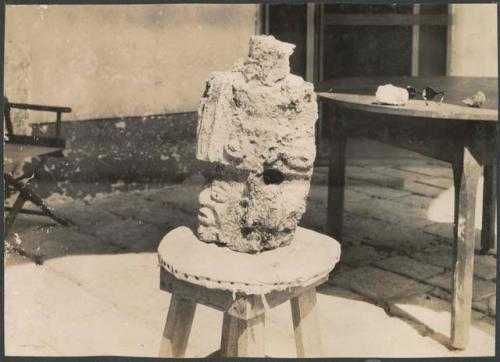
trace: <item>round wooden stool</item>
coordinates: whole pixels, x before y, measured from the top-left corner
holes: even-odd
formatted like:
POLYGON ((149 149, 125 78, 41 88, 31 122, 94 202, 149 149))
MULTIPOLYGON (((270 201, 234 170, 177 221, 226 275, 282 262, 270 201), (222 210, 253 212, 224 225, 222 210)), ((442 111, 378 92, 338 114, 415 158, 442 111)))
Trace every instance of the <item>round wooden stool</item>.
POLYGON ((161 269, 160 281, 161 289, 170 292, 172 295, 160 349, 160 357, 184 357, 197 302, 224 312, 220 350, 217 355, 223 357, 265 357, 264 326, 266 310, 290 300, 291 305, 296 347, 298 357, 321 356, 321 347, 316 308, 316 287, 327 280, 329 273, 340 259, 340 244, 328 236, 298 227, 291 245, 257 254, 250 254, 235 252, 227 248, 199 241, 189 228, 179 227, 166 235, 161 242, 158 250, 161 269))

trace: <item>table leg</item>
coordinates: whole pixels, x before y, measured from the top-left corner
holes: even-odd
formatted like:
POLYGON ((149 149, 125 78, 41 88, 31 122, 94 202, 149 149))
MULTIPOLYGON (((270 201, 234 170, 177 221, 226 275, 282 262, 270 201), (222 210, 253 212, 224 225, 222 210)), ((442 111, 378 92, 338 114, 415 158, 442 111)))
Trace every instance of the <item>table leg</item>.
POLYGON ((453 248, 453 256, 454 260, 453 269, 452 293, 453 297, 451 318, 451 345, 458 349, 465 349, 468 343, 469 331, 471 316, 475 236, 475 227, 474 223, 477 185, 481 172, 481 166, 466 147, 464 147, 463 157, 455 162, 453 166, 455 189, 454 243, 453 248))
POLYGON ((339 135, 332 135, 331 139, 330 148, 329 173, 328 180, 328 196, 326 233, 331 236, 340 241, 341 240, 343 223, 344 199, 345 177, 345 162, 346 152, 345 154, 347 140, 345 136, 339 135))
POLYGON ((496 167, 493 165, 484 165, 483 205, 481 240, 481 251, 485 253, 496 247, 495 228, 496 204, 496 167))
POLYGON ((194 316, 196 308, 196 303, 187 299, 179 297, 175 295, 172 295, 166 322, 160 348, 159 357, 184 357, 185 352, 194 316))

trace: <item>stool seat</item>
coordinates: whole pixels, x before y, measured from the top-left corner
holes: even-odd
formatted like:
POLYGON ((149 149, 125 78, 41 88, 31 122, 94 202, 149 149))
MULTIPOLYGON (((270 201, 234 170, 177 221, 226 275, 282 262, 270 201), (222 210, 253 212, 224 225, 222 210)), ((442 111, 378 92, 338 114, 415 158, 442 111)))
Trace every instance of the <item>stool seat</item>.
POLYGON ((200 241, 188 227, 179 227, 168 233, 162 240, 158 250, 160 265, 178 279, 208 288, 240 292, 247 294, 266 294, 272 291, 283 290, 309 284, 326 276, 334 267, 340 257, 340 246, 337 241, 327 236, 304 228, 298 227, 291 243, 287 246, 254 254, 243 253, 234 251, 226 247, 200 241))
POLYGON ((256 254, 240 253, 221 246, 200 241, 188 227, 179 227, 166 235, 161 241, 158 251, 160 267, 160 288, 172 294, 160 350, 160 357, 183 357, 186 347, 197 304, 203 304, 223 312, 223 323, 220 349, 216 356, 235 357, 265 357, 264 323, 266 313, 269 309, 290 300, 297 354, 298 357, 314 357, 321 356, 321 347, 316 308, 316 287, 328 279, 328 275, 340 258, 340 244, 330 237, 302 228, 298 228, 290 245, 256 254))

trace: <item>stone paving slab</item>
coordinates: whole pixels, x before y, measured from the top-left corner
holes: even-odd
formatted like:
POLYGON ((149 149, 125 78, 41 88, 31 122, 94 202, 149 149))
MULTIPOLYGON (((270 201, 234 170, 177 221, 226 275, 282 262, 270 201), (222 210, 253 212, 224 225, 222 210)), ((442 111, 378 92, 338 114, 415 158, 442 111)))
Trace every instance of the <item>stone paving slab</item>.
POLYGON ((349 266, 346 264, 342 263, 338 263, 330 273, 330 276, 333 277, 338 274, 347 272, 354 269, 354 268, 349 266))
POLYGON ((405 166, 407 165, 395 166, 396 168, 406 171, 429 176, 435 176, 453 179, 453 173, 452 169, 448 163, 444 163, 434 166, 405 166))
POLYGON ((95 235, 110 242, 114 245, 122 248, 127 251, 138 252, 148 251, 151 252, 156 250, 161 240, 165 234, 165 231, 158 228, 154 225, 148 224, 140 220, 130 219, 125 220, 120 220, 95 228, 93 231, 95 235))
POLYGON ((402 204, 410 206, 410 207, 423 209, 427 211, 432 203, 433 199, 429 197, 410 193, 394 200, 402 204))
POLYGON ((490 255, 475 255, 474 260, 474 274, 478 276, 483 279, 496 281, 497 273, 497 260, 494 256, 490 255))
MULTIPOLYGON (((473 285, 473 301, 480 301, 496 293, 496 284, 493 282, 483 280, 478 278, 474 278, 473 285)), ((439 275, 427 280, 427 282, 431 284, 439 287, 451 293, 452 285, 452 272, 446 272, 446 273, 439 275)))
POLYGON ((417 181, 407 180, 404 181, 403 189, 410 191, 414 194, 434 198, 436 198, 447 190, 440 187, 434 186, 417 181))
MULTIPOLYGON (((482 313, 483 318, 487 318, 489 316, 495 317, 496 313, 496 300, 493 304, 492 299, 496 299, 496 294, 486 298, 480 301, 474 301, 473 299, 472 305, 472 309, 482 313)), ((438 298, 447 301, 451 306, 452 298, 451 292, 438 287, 433 289, 428 294, 438 298)), ((495 320, 489 320, 488 322, 493 325, 495 325, 495 320)))
POLYGON ((361 181, 366 182, 380 186, 399 190, 403 190, 404 182, 402 178, 396 176, 383 174, 374 172, 367 172, 366 167, 363 167, 351 165, 346 167, 346 184, 350 185, 351 183, 357 180, 361 181))
MULTIPOLYGON (((38 215, 23 214, 19 213, 13 225, 12 231, 10 237, 15 233, 24 232, 31 230, 37 229, 46 228, 58 225, 55 221, 47 217, 38 215)), ((26 209, 36 209, 30 205, 27 202, 26 209)))
POLYGON ((344 203, 345 211, 367 217, 374 217, 396 225, 402 225, 409 224, 407 220, 411 220, 411 227, 416 228, 422 228, 432 223, 426 217, 426 211, 420 208, 413 208, 394 200, 386 200, 383 202, 374 198, 370 198, 361 200, 364 202, 349 202, 348 198, 344 203))
POLYGON ((134 218, 148 224, 154 225, 165 233, 179 226, 186 226, 192 228, 197 228, 197 217, 196 219, 197 212, 190 214, 174 205, 160 201, 155 202, 149 202, 138 210, 134 218))
POLYGON ((365 167, 353 166, 346 170, 346 178, 348 179, 361 180, 384 187, 410 192, 419 195, 431 197, 437 197, 448 188, 449 180, 445 178, 440 179, 436 179, 435 185, 432 183, 435 178, 414 174, 414 175, 391 168, 387 168, 383 167, 384 170, 369 172, 368 173, 365 167), (407 176, 401 174, 403 173, 407 176))
POLYGON ((419 172, 415 172, 408 170, 401 169, 389 166, 380 166, 378 167, 370 167, 370 169, 377 173, 393 177, 398 177, 405 180, 409 180, 418 182, 423 184, 440 188, 445 190, 453 186, 453 179, 448 177, 442 177, 436 174, 432 175, 427 175, 423 173, 419 172))
POLYGON ((134 218, 137 214, 139 204, 141 209, 148 206, 147 193, 145 192, 139 192, 115 192, 92 203, 94 207, 97 207, 113 214, 116 214, 120 217, 126 219, 134 218))
POLYGON ((453 223, 434 223, 425 227, 424 232, 437 236, 451 243, 453 239, 453 230, 454 228, 453 223))
POLYGON ((377 185, 366 182, 355 182, 358 180, 348 179, 346 183, 346 190, 351 190, 363 194, 367 195, 380 200, 393 199, 405 199, 411 195, 413 195, 408 191, 398 190, 377 185))
POLYGON ((377 252, 375 248, 367 245, 360 245, 358 246, 353 246, 342 249, 342 255, 341 253, 340 263, 347 264, 348 266, 355 267, 368 264, 377 260, 384 258, 387 254, 383 252, 377 252))
POLYGON ((162 188, 150 191, 148 194, 148 199, 158 202, 158 201, 173 205, 178 208, 190 214, 196 215, 199 204, 198 197, 203 188, 203 183, 193 183, 188 181, 181 184, 172 185, 166 188, 162 188))
POLYGON ((451 246, 440 246, 434 250, 431 248, 424 252, 422 251, 412 254, 412 258, 416 259, 422 262, 433 265, 443 267, 447 269, 452 269, 453 265, 453 250, 451 246))
POLYGON ((80 227, 88 227, 105 224, 122 218, 109 212, 100 207, 88 204, 80 200, 76 200, 53 208, 62 216, 67 218, 80 227))
POLYGON ((444 191, 449 189, 453 187, 454 185, 452 180, 448 178, 444 178, 432 176, 428 176, 430 177, 419 177, 414 181, 417 183, 430 186, 437 188, 438 188, 444 191))
MULTIPOLYGON (((453 268, 453 249, 449 246, 441 246, 434 250, 432 248, 424 251, 412 254, 412 257, 418 260, 431 265, 440 266, 450 270, 453 268)), ((476 254, 474 257, 474 274, 482 279, 491 280, 496 280, 496 258, 491 255, 484 255, 476 254)))
POLYGON ((411 279, 371 266, 365 266, 343 273, 339 274, 328 283, 334 286, 338 286, 355 292, 378 302, 385 302, 389 300, 400 298, 412 295, 427 293, 432 287, 411 279))
POLYGON ((350 213, 346 213, 344 217, 344 235, 355 240, 359 240, 376 248, 390 249, 408 254, 425 248, 442 245, 434 236, 425 233, 421 230, 414 228, 410 225, 406 224, 397 224, 388 223, 383 220, 378 220, 350 213))
POLYGON ((434 266, 417 261, 406 256, 398 256, 376 261, 375 260, 374 265, 383 269, 389 271, 404 275, 416 280, 424 281, 445 271, 445 269, 441 267, 434 266))
POLYGON ((74 227, 52 226, 45 228, 29 229, 28 231, 19 233, 18 242, 12 240, 16 238, 9 238, 14 247, 22 250, 24 254, 30 257, 40 263, 47 259, 66 255, 92 253, 92 254, 115 253, 120 249, 105 240, 82 232, 74 227))

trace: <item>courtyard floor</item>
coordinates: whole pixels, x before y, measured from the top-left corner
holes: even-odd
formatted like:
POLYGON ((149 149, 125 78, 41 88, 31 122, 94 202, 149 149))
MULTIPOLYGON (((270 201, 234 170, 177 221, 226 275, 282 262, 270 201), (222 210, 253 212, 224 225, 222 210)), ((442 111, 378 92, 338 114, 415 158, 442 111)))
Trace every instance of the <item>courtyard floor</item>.
MULTIPOLYGON (((55 194, 46 200, 56 211, 76 222, 71 228, 58 226, 44 217, 20 215, 9 238, 5 262, 5 350, 7 355, 40 356, 86 356, 90 355, 157 356, 170 296, 159 289, 159 270, 156 253, 159 242, 166 232, 180 225, 194 227, 196 223, 197 197, 204 180, 202 176, 192 176, 181 184, 148 186, 116 183, 112 192, 98 193, 79 198, 55 194)), ((396 357, 493 356, 495 347, 496 283, 496 254, 476 255, 472 322, 469 347, 464 351, 454 351, 449 347, 452 250, 452 225, 453 195, 451 170, 448 165, 421 157, 370 159, 351 152, 348 164, 342 256, 329 281, 319 288, 318 300, 324 356, 333 357, 396 357)), ((222 313, 200 305, 196 313, 186 357, 206 356, 219 348, 222 313)), ((266 355, 274 357, 294 357, 295 353, 289 303, 272 310, 266 322, 266 355)), ((300 225, 321 232, 326 224, 327 167, 316 167, 306 212, 300 225)))

